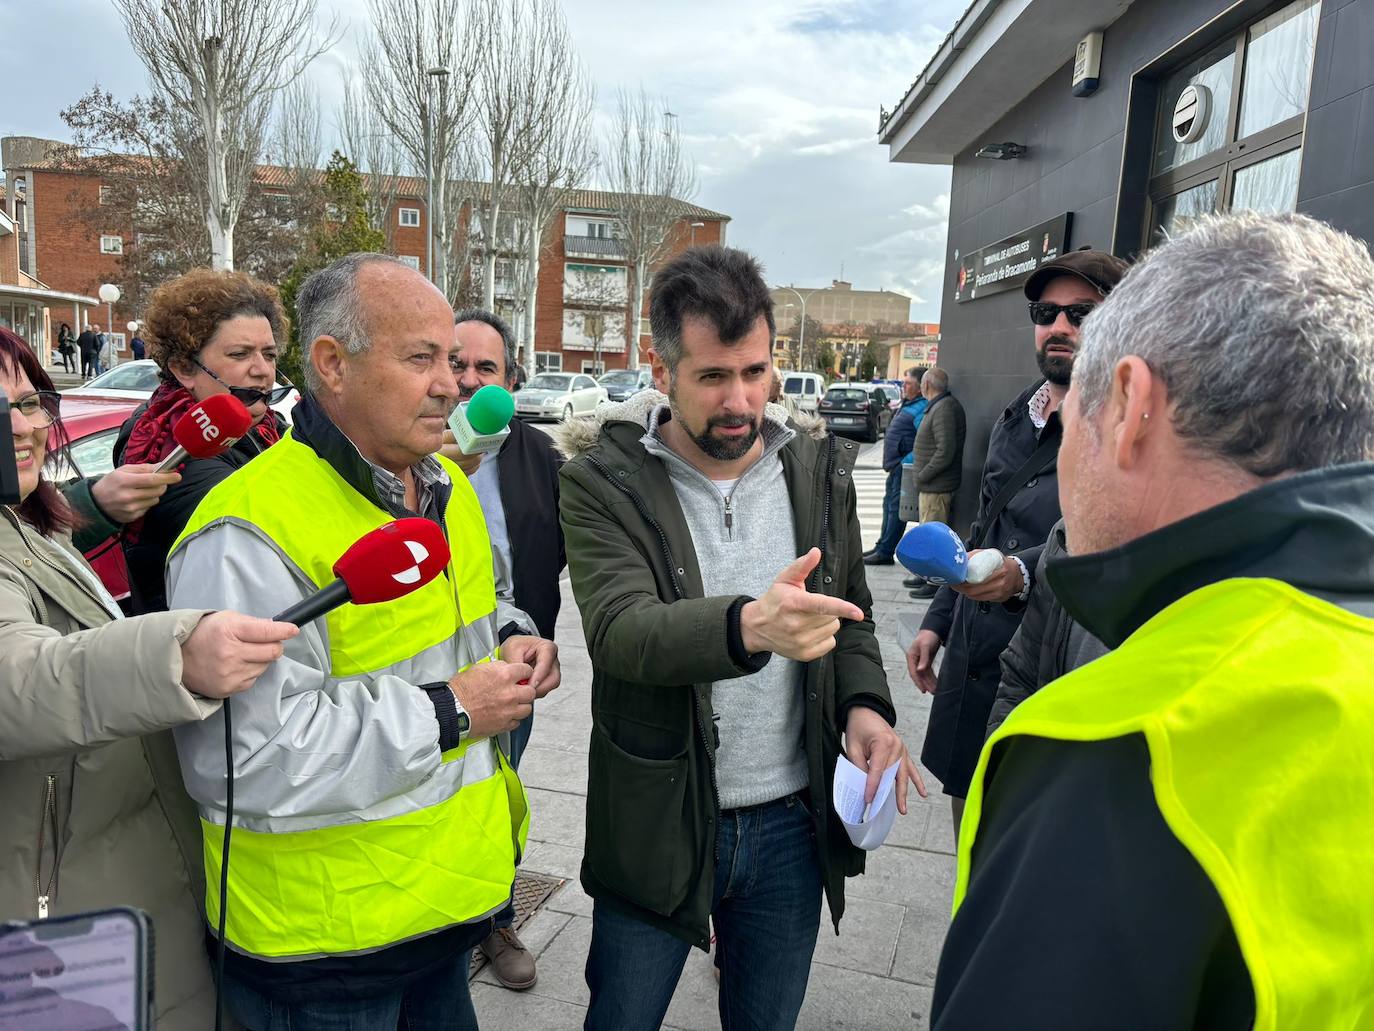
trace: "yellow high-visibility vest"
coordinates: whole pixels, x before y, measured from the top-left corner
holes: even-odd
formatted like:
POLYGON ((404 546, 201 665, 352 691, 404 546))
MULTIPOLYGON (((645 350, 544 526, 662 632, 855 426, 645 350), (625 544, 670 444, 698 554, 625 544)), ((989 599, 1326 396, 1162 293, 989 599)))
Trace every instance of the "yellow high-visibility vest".
MULTIPOLYGON (((485 918, 506 905, 528 826, 528 805, 522 785, 493 739, 474 739, 444 753, 438 771, 410 796, 388 800, 388 816, 373 819, 369 813, 340 813, 307 830, 234 825, 226 939, 239 952, 266 959, 298 959, 372 951, 448 927, 485 918)), ((391 674, 402 677, 420 656, 432 667, 437 654, 449 676, 498 656, 495 591, 489 537, 477 497, 459 468, 440 459, 454 484, 444 520, 452 554, 446 573, 397 601, 369 606, 343 605, 326 615, 330 678, 369 679, 391 674)), ((320 588, 333 581, 332 564, 360 537, 393 518, 351 487, 328 463, 288 432, 279 443, 212 489, 193 514, 173 551, 215 523, 229 520, 256 528, 289 564, 320 588)), ((202 806, 208 922, 218 927, 220 863, 224 812, 202 806)))
POLYGON ((1374 753, 1374 622, 1274 580, 1232 579, 1202 588, 1163 610, 1133 634, 1118 650, 1048 685, 1018 706, 985 746, 972 782, 960 832, 955 910, 968 889, 988 759, 1001 741, 1019 734, 1069 741, 1098 741, 1140 733, 1148 744, 1154 795, 1166 823, 1216 887, 1237 937, 1255 992, 1257 1030, 1374 1028, 1374 753))

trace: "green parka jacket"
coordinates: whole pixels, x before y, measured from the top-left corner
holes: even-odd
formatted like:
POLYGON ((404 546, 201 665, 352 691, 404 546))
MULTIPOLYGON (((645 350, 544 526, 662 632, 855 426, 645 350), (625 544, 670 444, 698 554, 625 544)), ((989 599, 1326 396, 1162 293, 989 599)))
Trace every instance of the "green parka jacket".
MULTIPOLYGON (((703 948, 708 948, 718 806, 714 768, 716 741, 710 684, 755 672, 731 659, 726 618, 736 596, 705 597, 692 540, 667 470, 641 443, 650 416, 667 397, 649 389, 620 404, 601 406, 594 420, 564 426, 557 441, 568 459, 560 474, 561 513, 571 577, 593 666, 586 843, 581 879, 586 892, 703 948)), ((824 554, 809 586, 814 591, 844 598, 865 611, 864 621, 843 624, 832 653, 806 666, 803 682, 809 796, 825 890, 836 929, 844 909, 844 879, 864 871, 865 853, 852 845, 831 804, 833 776, 848 710, 862 704, 896 723, 873 625, 851 472, 859 449, 828 434, 819 419, 790 420, 796 434, 779 452, 794 513, 796 540, 777 542, 797 556, 818 545, 824 554)), ((767 418, 789 422, 786 410, 769 404, 767 418)))

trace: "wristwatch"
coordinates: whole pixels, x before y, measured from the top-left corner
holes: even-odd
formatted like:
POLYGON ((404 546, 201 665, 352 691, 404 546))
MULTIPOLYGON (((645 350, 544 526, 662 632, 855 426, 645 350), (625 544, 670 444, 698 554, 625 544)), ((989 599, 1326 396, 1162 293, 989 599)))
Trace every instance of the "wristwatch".
POLYGON ((455 694, 454 699, 457 716, 457 724, 460 742, 465 741, 470 737, 471 722, 469 713, 465 710, 455 694))

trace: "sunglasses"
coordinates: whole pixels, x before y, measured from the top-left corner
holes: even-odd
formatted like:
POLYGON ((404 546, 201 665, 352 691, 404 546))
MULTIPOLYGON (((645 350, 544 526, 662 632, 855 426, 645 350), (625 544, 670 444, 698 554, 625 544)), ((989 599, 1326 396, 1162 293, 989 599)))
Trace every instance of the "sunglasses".
POLYGON ((1053 325, 1061 312, 1065 314, 1071 326, 1078 327, 1097 305, 1093 303, 1079 303, 1067 305, 1060 305, 1049 302, 1036 301, 1028 304, 1031 320, 1035 325, 1043 327, 1053 325))
POLYGON ((51 426, 59 414, 61 397, 60 393, 49 391, 38 391, 22 396, 14 401, 10 407, 19 411, 34 428, 41 428, 51 426))
POLYGON ((275 404, 288 396, 293 387, 290 383, 265 391, 257 388, 239 387, 231 386, 205 366, 196 358, 191 358, 194 364, 218 383, 226 387, 230 395, 249 407, 258 402, 265 402, 269 404, 275 404))

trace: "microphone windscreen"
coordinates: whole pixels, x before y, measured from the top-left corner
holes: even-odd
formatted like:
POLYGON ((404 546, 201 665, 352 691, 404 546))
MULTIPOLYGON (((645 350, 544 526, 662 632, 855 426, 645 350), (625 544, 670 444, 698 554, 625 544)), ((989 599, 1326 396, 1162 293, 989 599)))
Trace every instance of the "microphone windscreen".
POLYGON ((487 435, 497 433, 509 424, 514 414, 514 401, 511 394, 498 385, 489 384, 477 390, 466 404, 466 417, 470 426, 478 435, 487 435))
POLYGON ((422 587, 440 575, 449 562, 450 548, 441 527, 433 521, 416 516, 394 521, 372 531, 357 540, 333 566, 333 571, 347 586, 353 604, 374 604, 394 600, 422 587))
POLYGON ((213 395, 199 402, 187 411, 173 426, 173 438, 192 458, 211 458, 223 452, 252 428, 252 416, 240 400, 226 393, 213 395))
POLYGON ((958 584, 965 582, 968 559, 967 552, 959 536, 945 524, 938 522, 920 523, 906 533, 896 548, 896 557, 906 569, 936 584, 958 584))

